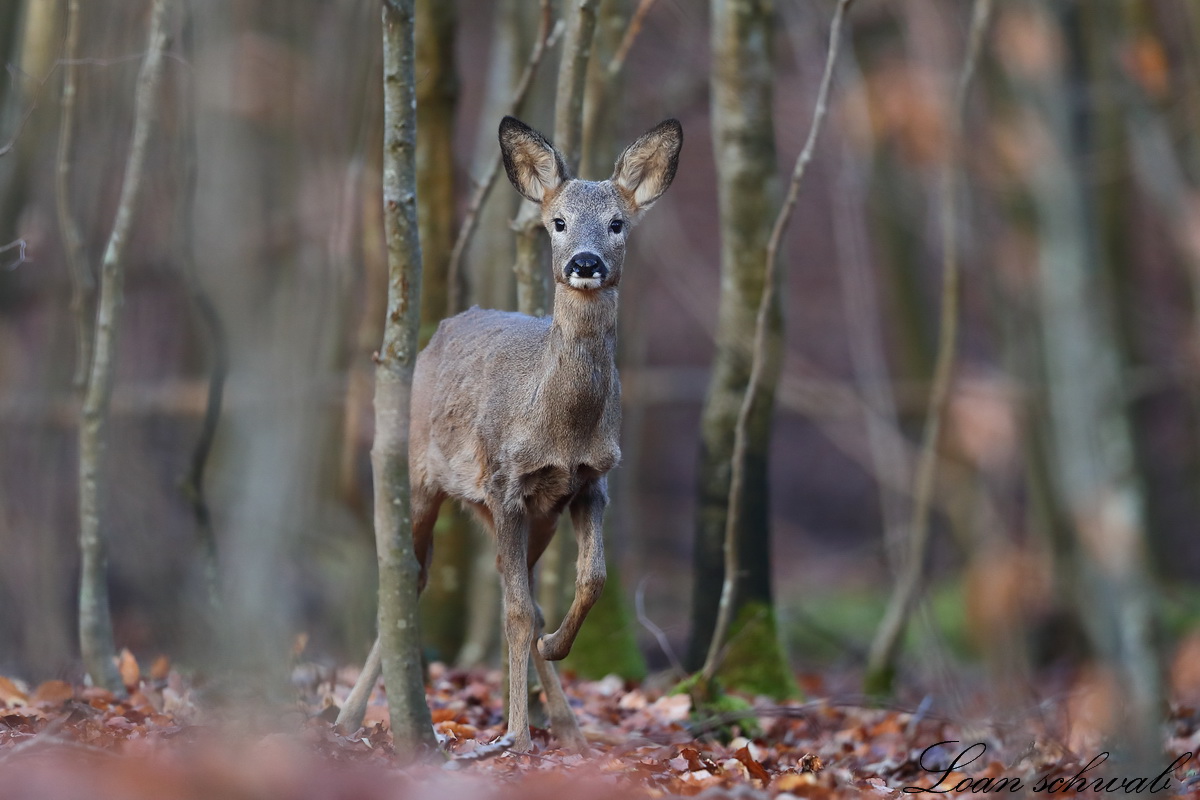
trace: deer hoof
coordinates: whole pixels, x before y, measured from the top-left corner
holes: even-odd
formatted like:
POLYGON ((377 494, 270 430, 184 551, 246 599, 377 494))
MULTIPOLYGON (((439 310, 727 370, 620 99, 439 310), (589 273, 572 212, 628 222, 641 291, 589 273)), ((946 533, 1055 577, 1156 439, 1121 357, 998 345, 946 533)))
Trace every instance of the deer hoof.
POLYGON ((555 633, 540 637, 537 644, 539 652, 544 659, 548 661, 556 661, 564 658, 570 653, 570 645, 564 642, 562 637, 556 632, 555 633))

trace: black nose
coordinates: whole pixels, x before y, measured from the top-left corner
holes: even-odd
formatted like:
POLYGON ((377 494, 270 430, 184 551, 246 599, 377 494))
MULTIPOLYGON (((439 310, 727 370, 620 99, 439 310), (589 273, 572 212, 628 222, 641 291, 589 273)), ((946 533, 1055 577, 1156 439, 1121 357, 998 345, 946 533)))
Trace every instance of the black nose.
POLYGON ((607 269, 597 254, 587 252, 575 254, 569 263, 566 270, 568 275, 577 275, 584 278, 605 277, 607 273, 607 269))

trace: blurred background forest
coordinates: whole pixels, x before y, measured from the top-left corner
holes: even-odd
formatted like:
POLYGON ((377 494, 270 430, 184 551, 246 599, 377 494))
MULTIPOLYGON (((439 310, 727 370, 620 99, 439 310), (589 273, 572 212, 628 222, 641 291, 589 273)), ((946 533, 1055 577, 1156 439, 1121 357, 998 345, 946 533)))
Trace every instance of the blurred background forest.
MULTIPOLYGON (((1032 671, 1093 653, 1120 663, 1153 642, 1177 665, 1200 662, 1195 636, 1200 615, 1200 9, 1188 0, 996 2, 962 111, 961 156, 955 160, 955 89, 971 32, 970 2, 858 0, 847 14, 826 123, 782 249, 780 378, 755 434, 765 443, 747 475, 756 486, 746 524, 759 529, 756 581, 794 668, 860 675, 907 547, 917 466, 939 345, 947 212, 961 273, 958 343, 934 470, 929 568, 903 667, 912 678, 945 676, 948 664, 1032 671), (948 170, 957 170, 958 190, 943 204, 948 170)), ((375 557, 370 521, 371 355, 381 337, 385 276, 380 199, 381 130, 379 4, 372 0, 232 0, 191 3, 190 16, 173 19, 141 198, 131 228, 106 463, 108 574, 116 642, 143 657, 166 651, 182 662, 204 663, 214 619, 244 655, 282 662, 298 633, 326 664, 358 661, 374 635, 375 557)), ((812 118, 835 3, 824 0, 729 1, 746 37, 733 57, 708 5, 694 0, 601 0, 588 82, 581 177, 605 179, 621 146, 666 116, 679 118, 687 137, 674 186, 632 235, 622 294, 623 464, 610 477, 608 610, 588 620, 599 667, 577 652, 576 669, 638 677, 678 660, 694 671, 708 644, 692 617, 721 591, 708 559, 729 476, 710 462, 728 428, 705 401, 746 380, 745 360, 721 367, 720 347, 745 350, 763 281, 732 263, 772 221, 812 118), (744 59, 743 90, 714 90, 724 59, 744 59), (722 213, 717 187, 747 198, 740 230, 722 213), (728 149, 741 119, 744 150, 728 149)), ((0 674, 77 676, 79 351, 71 263, 98 264, 113 222, 132 125, 136 76, 146 47, 147 2, 84 2, 73 59, 60 0, 10 0, 0 7, 0 259, 0 674), (62 153, 62 81, 74 68, 73 139, 62 153), (73 220, 80 242, 75 257, 63 220, 73 220)), ((538 40, 541 8, 532 0, 418 2, 418 190, 425 275, 424 333, 454 306, 518 307, 513 229, 519 198, 501 178, 486 199, 460 269, 450 270, 452 247, 472 194, 497 155, 496 130, 538 40)), ((468 665, 496 661, 500 631, 491 547, 461 519, 444 511, 423 631, 429 657, 468 665)), ((561 34, 555 28, 517 116, 550 134, 561 34)), ((556 591, 571 583, 569 552, 543 565, 543 606, 556 619, 556 591)))

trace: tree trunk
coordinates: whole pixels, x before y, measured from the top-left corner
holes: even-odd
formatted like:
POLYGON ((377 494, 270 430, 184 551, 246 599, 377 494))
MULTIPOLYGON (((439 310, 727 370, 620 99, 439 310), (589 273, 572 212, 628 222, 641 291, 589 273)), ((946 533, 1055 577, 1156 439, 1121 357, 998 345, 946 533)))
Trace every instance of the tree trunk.
MULTIPOLYGON (((458 83, 454 62, 455 6, 450 0, 416 0, 416 33, 417 115, 416 166, 419 229, 422 255, 421 340, 426 342, 447 311, 450 255, 454 242, 456 216, 453 142, 458 83)), ((465 636, 467 600, 465 586, 471 563, 470 521, 455 503, 444 505, 435 534, 433 565, 421 605, 421 626, 424 631, 423 644, 437 660, 452 662, 465 636)), ((465 287, 459 285, 456 296, 464 296, 465 287)))
POLYGON ((388 263, 388 304, 382 346, 377 357, 375 401, 376 432, 371 458, 374 475, 376 544, 379 563, 379 622, 383 676, 387 688, 392 735, 397 752, 412 756, 436 746, 423 685, 417 605, 419 570, 413 546, 408 451, 411 386, 418 345, 422 267, 417 220, 415 151, 416 129, 414 85, 414 0, 389 0, 383 4, 384 92, 385 125, 383 201, 388 263))
POLYGON ((80 646, 85 667, 94 684, 116 691, 124 689, 115 662, 116 653, 107 592, 102 481, 106 478, 103 459, 107 436, 108 409, 115 373, 117 343, 123 297, 124 259, 134 211, 140 191, 151 125, 157 110, 159 82, 166 38, 165 19, 167 0, 155 0, 151 13, 149 45, 138 76, 133 133, 116 215, 100 269, 101 284, 94 333, 95 350, 85 392, 80 433, 80 528, 81 570, 79 604, 80 646))
MULTIPOLYGON (((721 289, 713 371, 702 415, 691 639, 686 665, 693 670, 705 661, 717 620, 724 572, 724 551, 735 424, 751 371, 750 335, 764 288, 768 241, 780 198, 775 151, 771 67, 774 16, 767 0, 712 0, 712 122, 721 230, 721 289)), ((745 511, 735 532, 739 550, 730 643, 751 647, 727 654, 720 672, 727 685, 780 696, 793 688, 775 633, 771 583, 768 474, 768 446, 774 397, 781 365, 782 317, 777 301, 768 309, 763 383, 748 420, 742 501, 745 511)))
POLYGON ((1133 442, 1123 397, 1125 386, 1113 328, 1114 300, 1103 278, 1103 266, 1111 254, 1105 250, 1098 209, 1083 172, 1094 156, 1092 110, 1086 103, 1087 61, 1081 8, 1074 5, 1055 10, 1067 49, 1067 64, 1060 70, 1013 76, 1018 95, 1032 108, 1053 146, 1038 151, 1045 155, 1031 164, 1028 179, 1040 230, 1036 297, 1048 407, 1046 439, 1050 453, 1051 477, 1075 538, 1066 554, 1074 563, 1069 568, 1079 576, 1077 605, 1094 653, 1120 678, 1126 703, 1120 711, 1137 755, 1149 758, 1161 713, 1162 687, 1152 636, 1151 586, 1144 535, 1144 496, 1137 479, 1133 442))

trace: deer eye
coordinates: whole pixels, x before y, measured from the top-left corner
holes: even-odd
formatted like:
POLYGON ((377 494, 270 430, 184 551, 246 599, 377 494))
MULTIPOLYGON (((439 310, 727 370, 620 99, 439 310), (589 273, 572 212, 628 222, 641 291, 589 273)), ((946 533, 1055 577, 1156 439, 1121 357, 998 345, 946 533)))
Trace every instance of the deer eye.
POLYGON ((610 229, 613 234, 620 234, 623 230, 624 222, 619 219, 615 219, 610 224, 610 229))
POLYGON ((561 218, 554 218, 553 222, 555 230, 558 232, 564 231, 566 226, 565 220, 561 218))

